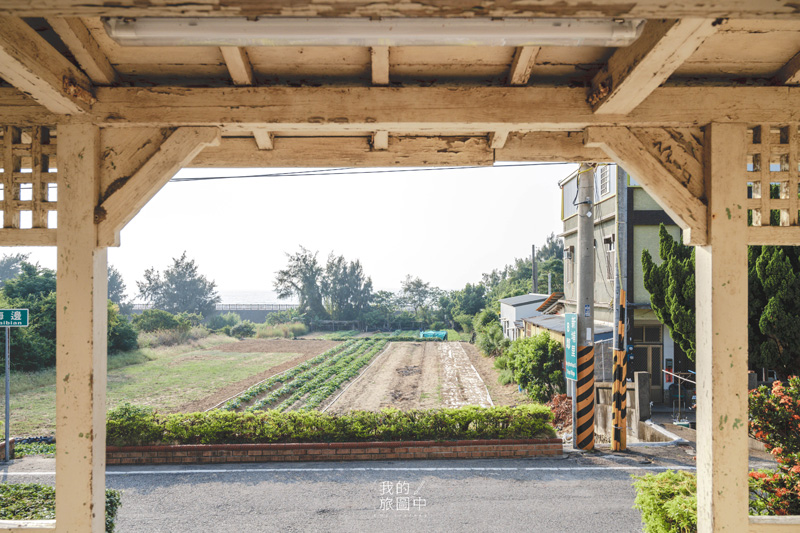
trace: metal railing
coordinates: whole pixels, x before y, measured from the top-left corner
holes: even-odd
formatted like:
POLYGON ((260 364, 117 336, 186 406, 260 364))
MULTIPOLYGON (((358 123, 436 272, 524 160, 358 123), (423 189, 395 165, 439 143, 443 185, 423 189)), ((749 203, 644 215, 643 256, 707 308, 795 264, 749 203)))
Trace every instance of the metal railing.
MULTIPOLYGON (((299 304, 284 304, 265 303, 261 304, 216 304, 216 311, 281 311, 295 309, 299 308, 299 304)), ((132 307, 133 311, 140 311, 149 310, 154 308, 152 304, 142 303, 134 303, 132 307)))
MULTIPOLYGON (((673 407, 673 420, 680 420, 682 413, 682 406, 685 402, 681 389, 681 385, 684 381, 692 384, 696 386, 696 382, 680 375, 669 371, 665 369, 662 369, 662 373, 672 376, 677 378, 678 392, 677 400, 673 399, 672 401, 673 407), (677 402, 677 415, 676 412, 676 400, 677 402)), ((692 406, 687 409, 692 411, 692 406)))

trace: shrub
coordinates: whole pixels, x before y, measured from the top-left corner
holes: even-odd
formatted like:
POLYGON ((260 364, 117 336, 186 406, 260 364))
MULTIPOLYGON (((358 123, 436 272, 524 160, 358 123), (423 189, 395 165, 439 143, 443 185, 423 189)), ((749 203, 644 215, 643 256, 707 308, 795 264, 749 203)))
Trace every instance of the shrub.
POLYGON ((564 349, 558 342, 551 338, 546 331, 533 337, 514 340, 508 351, 508 359, 507 368, 513 372, 514 381, 528 391, 528 395, 533 399, 540 402, 547 402, 554 394, 563 392, 564 380, 561 368, 564 355, 564 349))
POLYGON ((459 325, 461 330, 466 333, 472 333, 474 329, 473 326, 473 321, 474 317, 471 315, 463 314, 459 314, 453 318, 455 322, 459 325))
MULTIPOLYGON (((54 487, 38 484, 29 483, 19 484, 5 484, 0 484, 0 501, 4 502, 0 507, 0 520, 55 520, 55 491, 54 487)), ((105 509, 105 533, 114 533, 116 516, 121 503, 121 491, 106 488, 105 509)))
POLYGON ((126 316, 120 314, 118 305, 109 300, 108 303, 108 354, 114 354, 134 350, 138 348, 138 334, 126 316))
POLYGON ((643 531, 647 533, 692 532, 697 531, 697 523, 696 510, 697 506, 696 489, 696 475, 681 471, 666 471, 659 474, 649 474, 642 476, 632 476, 635 480, 634 485, 637 491, 634 506, 642 512, 643 531))
POLYGON ((259 338, 273 338, 277 337, 290 338, 295 338, 308 333, 308 328, 305 324, 298 322, 293 323, 279 324, 275 326, 271 326, 265 323, 257 326, 256 337, 259 338))
POLYGON ((133 316, 132 322, 134 327, 138 330, 144 332, 152 332, 162 330, 189 330, 191 326, 188 320, 159 309, 148 309, 141 314, 133 316))
POLYGON ((230 328, 230 336, 240 338, 253 337, 256 331, 255 326, 252 322, 246 320, 230 328))
POLYGON ((513 372, 508 369, 503 369, 498 376, 498 382, 502 385, 506 385, 510 384, 514 382, 513 376, 513 372))
POLYGON ((150 408, 139 408, 126 404, 108 413, 107 440, 110 445, 147 445, 161 443, 190 444, 300 442, 349 442, 372 441, 485 439, 551 437, 555 435, 552 425, 552 412, 545 406, 534 404, 511 407, 498 407, 486 408, 471 406, 454 409, 423 410, 404 412, 394 409, 385 409, 379 412, 354 411, 342 416, 314 411, 255 411, 237 412, 217 410, 198 413, 157 415, 150 408))
POLYGON ((139 342, 144 347, 154 348, 160 346, 170 346, 188 343, 207 337, 210 332, 204 327, 194 327, 186 331, 180 329, 162 330, 146 333, 139 334, 139 342))
POLYGON ((227 312, 229 313, 215 315, 209 318, 206 324, 207 328, 214 331, 222 330, 226 327, 231 328, 242 321, 239 314, 232 312, 227 312))

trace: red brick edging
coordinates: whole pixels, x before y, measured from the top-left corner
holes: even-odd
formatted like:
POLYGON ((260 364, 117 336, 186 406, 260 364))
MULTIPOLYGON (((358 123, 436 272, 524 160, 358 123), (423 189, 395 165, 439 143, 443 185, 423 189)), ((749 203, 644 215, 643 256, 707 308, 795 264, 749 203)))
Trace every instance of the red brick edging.
POLYGON ((340 443, 285 443, 261 444, 176 445, 107 447, 106 461, 108 465, 137 464, 222 463, 272 462, 322 461, 409 459, 483 458, 554 456, 562 454, 562 439, 467 440, 438 442, 434 441, 360 442, 340 443))

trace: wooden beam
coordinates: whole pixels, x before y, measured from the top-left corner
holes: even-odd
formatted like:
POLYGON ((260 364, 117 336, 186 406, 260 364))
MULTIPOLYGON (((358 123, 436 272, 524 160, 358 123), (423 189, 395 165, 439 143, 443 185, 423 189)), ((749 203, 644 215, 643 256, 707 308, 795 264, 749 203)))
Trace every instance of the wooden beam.
POLYGON ((388 150, 389 144, 389 138, 388 131, 376 131, 372 138, 372 146, 373 150, 388 150))
POLYGON ((179 128, 161 145, 156 153, 134 174, 121 185, 110 192, 106 191, 100 204, 95 211, 95 221, 97 225, 97 238, 100 246, 117 245, 119 232, 179 169, 185 166, 200 152, 208 146, 217 146, 220 141, 220 131, 216 128, 179 128))
POLYGON ((252 66, 246 51, 244 47, 228 46, 222 46, 220 49, 232 80, 235 85, 254 85, 254 76, 252 66))
POLYGON ((75 58, 83 70, 95 85, 113 85, 117 80, 117 73, 81 19, 76 17, 65 18, 47 17, 47 22, 59 36, 75 58))
POLYGON ((500 149, 504 147, 507 141, 510 131, 506 130, 499 130, 495 132, 491 132, 488 137, 490 148, 495 149, 500 149))
POLYGON ((592 90, 589 99, 596 113, 609 114, 628 114, 635 108, 668 78, 687 59, 693 54, 706 38, 716 32, 719 22, 708 19, 680 19, 676 20, 652 20, 647 22, 643 33, 632 46, 619 48, 610 58, 607 65, 592 79, 592 90))
POLYGON ((253 129, 253 136, 260 151, 261 150, 272 150, 274 147, 274 135, 270 131, 263 129, 253 129))
POLYGON ((702 245, 707 242, 707 206, 701 199, 691 193, 684 183, 680 181, 662 161, 651 153, 628 128, 586 128, 585 144, 590 147, 601 148, 617 163, 633 176, 636 180, 662 207, 667 213, 684 230, 684 243, 689 244, 702 245))
POLYGON ((778 82, 788 85, 800 85, 800 53, 798 53, 789 60, 780 70, 777 76, 778 82))
POLYGON ((157 3, 132 0, 5 0, 0 7, 0 12, 20 16, 114 16, 127 17, 150 16, 216 16, 375 17, 547 17, 644 18, 648 19, 693 17, 766 18, 794 19, 797 15, 795 4, 790 0, 711 0, 707 2, 680 2, 666 3, 661 0, 632 0, 623 4, 618 0, 546 0, 534 2, 520 2, 516 0, 489 0, 478 3, 455 2, 451 0, 427 0, 423 2, 375 2, 363 0, 275 0, 268 2, 255 2, 251 0, 161 0, 157 3))
POLYGON ((0 246, 55 246, 57 242, 57 229, 33 228, 25 229, 3 228, 0 231, 0 246))
POLYGON ((583 132, 531 132, 529 133, 514 133, 510 134, 504 146, 495 150, 495 160, 509 162, 524 162, 531 161, 554 162, 610 162, 614 161, 601 148, 591 148, 584 145, 584 137, 583 132))
POLYGON ((513 60, 511 66, 508 79, 508 84, 516 86, 526 86, 529 80, 538 55, 541 48, 536 46, 525 46, 516 48, 513 60))
POLYGON ((50 111, 60 114, 81 114, 87 111, 94 100, 91 90, 92 86, 90 80, 25 22, 17 17, 0 16, 0 27, 4 28, 0 34, 0 77, 20 90, 28 94, 50 111))
POLYGON ((461 166, 492 165, 494 161, 493 153, 484 137, 389 137, 387 150, 372 150, 369 137, 300 137, 276 138, 273 150, 258 150, 250 138, 223 138, 219 147, 207 147, 186 166, 193 167, 311 167, 327 166, 372 167, 402 166, 409 167, 436 166, 461 166))
POLYGON ((330 87, 320 88, 308 87, 148 88, 97 88, 98 102, 93 106, 91 120, 103 126, 145 126, 162 127, 212 125, 217 126, 238 125, 243 128, 268 127, 273 131, 292 132, 368 132, 383 129, 399 135, 408 133, 461 134, 465 131, 577 131, 589 126, 664 127, 698 127, 714 121, 755 123, 800 121, 800 87, 660 87, 629 115, 621 116, 595 114, 587 102, 585 90, 580 88, 500 87, 330 87))
POLYGON ((388 85, 390 81, 389 76, 389 46, 377 46, 375 47, 371 47, 371 64, 372 84, 378 86, 383 86, 388 85))

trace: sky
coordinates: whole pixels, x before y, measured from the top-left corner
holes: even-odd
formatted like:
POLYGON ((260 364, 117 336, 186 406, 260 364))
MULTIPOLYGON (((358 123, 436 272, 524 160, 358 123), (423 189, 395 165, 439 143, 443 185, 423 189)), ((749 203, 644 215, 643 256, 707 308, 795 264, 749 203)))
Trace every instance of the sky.
MULTIPOLYGON (((407 273, 442 289, 453 290, 481 280, 481 274, 510 263, 517 257, 529 257, 532 245, 542 245, 549 234, 561 232, 559 181, 577 168, 574 164, 551 165, 466 168, 439 170, 355 169, 332 176, 278 176, 200 181, 170 181, 121 232, 121 247, 108 249, 109 264, 121 271, 129 297, 136 300, 136 281, 141 281, 146 268, 166 269, 183 251, 198 264, 200 273, 215 281, 224 302, 233 303, 247 299, 250 303, 276 301, 271 292, 276 271, 286 266, 286 254, 298 251, 301 245, 318 253, 322 264, 331 252, 351 260, 359 259, 376 290, 398 290, 407 273), (244 292, 259 292, 245 297, 244 292)), ((174 178, 306 172, 310 169, 183 169, 174 178)), ((55 269, 55 248, 4 248, 3 253, 31 252, 31 260, 55 269)))

